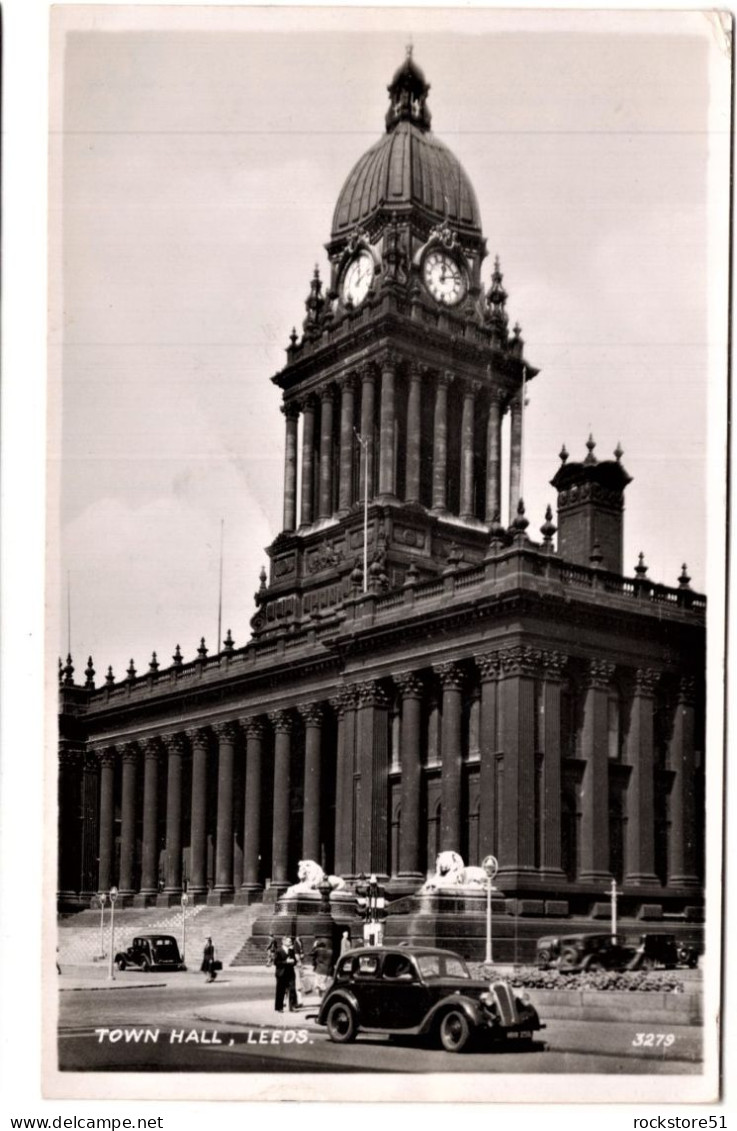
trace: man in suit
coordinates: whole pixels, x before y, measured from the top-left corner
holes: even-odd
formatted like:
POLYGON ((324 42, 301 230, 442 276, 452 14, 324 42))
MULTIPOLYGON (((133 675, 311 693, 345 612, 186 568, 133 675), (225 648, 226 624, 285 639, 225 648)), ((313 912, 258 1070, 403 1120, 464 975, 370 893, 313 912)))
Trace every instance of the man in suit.
POLYGON ((295 968, 296 964, 296 957, 290 936, 285 936, 274 954, 274 961, 276 982, 275 1003, 275 1012, 284 1012, 284 999, 286 994, 288 999, 290 1012, 296 1008, 295 968))

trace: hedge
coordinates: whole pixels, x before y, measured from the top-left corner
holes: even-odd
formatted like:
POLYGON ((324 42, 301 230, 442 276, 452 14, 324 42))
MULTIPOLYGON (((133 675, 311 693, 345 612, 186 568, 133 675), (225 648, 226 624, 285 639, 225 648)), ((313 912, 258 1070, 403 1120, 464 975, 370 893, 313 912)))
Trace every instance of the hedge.
MULTIPOLYGON (((515 988, 550 990, 580 990, 684 993, 683 982, 676 973, 667 971, 645 972, 632 971, 586 972, 569 972, 528 968, 503 977, 515 988)), ((472 968, 473 976, 485 979, 489 976, 482 964, 472 968)))

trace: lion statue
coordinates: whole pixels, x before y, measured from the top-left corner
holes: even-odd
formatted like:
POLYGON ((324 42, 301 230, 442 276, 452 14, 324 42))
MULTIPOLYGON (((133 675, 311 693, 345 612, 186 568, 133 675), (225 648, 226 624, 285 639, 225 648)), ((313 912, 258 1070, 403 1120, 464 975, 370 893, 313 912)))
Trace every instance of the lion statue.
POLYGON ((487 880, 486 874, 482 868, 477 866, 465 867, 461 855, 454 851, 445 851, 438 854, 436 858, 434 875, 428 879, 420 890, 420 894, 425 894, 457 887, 485 887, 487 880))
POLYGON ((345 887, 345 880, 340 877, 332 875, 327 876, 319 864, 311 860, 303 860, 298 862, 298 882, 288 888, 284 894, 288 897, 305 894, 311 894, 317 891, 326 878, 332 890, 338 890, 345 887))

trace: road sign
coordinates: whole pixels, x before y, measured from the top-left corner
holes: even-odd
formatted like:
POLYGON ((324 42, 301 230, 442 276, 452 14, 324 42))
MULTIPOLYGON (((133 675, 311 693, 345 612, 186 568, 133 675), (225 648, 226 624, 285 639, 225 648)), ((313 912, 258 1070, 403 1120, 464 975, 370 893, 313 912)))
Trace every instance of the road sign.
POLYGON ((494 856, 488 855, 482 862, 482 867, 489 879, 493 879, 498 870, 498 861, 494 856))

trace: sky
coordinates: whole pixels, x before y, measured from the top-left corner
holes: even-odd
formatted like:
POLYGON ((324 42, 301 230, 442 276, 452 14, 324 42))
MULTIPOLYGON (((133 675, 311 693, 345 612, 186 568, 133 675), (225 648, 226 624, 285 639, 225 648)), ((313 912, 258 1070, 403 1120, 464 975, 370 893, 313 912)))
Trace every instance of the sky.
POLYGON ((271 376, 283 367, 289 331, 301 323, 313 266, 324 268, 333 207, 351 167, 382 134, 388 83, 410 42, 429 83, 434 132, 456 153, 475 187, 489 251, 482 273, 488 287, 495 253, 501 260, 511 322, 520 320, 528 360, 541 371, 531 386, 525 421, 524 494, 533 537, 542 523, 562 443, 580 460, 591 431, 599 458, 609 458, 619 442, 632 480, 626 494, 624 569, 630 575, 642 550, 654 580, 674 585, 685 561, 695 589, 707 588, 713 527, 723 524, 723 460, 709 420, 724 413, 726 337, 723 262, 727 192, 715 154, 723 155, 727 127, 714 86, 722 57, 715 25, 702 15, 399 10, 98 9, 55 9, 50 167, 50 493, 51 587, 59 612, 59 652, 71 647, 78 679, 90 654, 100 683, 109 664, 120 680, 131 658, 143 673, 154 650, 165 667, 178 643, 191 660, 201 637, 215 650, 221 527, 223 531, 223 622, 240 646, 247 641, 264 549, 281 529, 284 426, 271 376))

